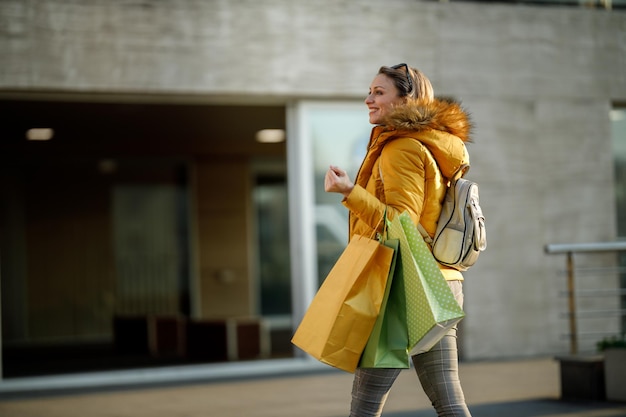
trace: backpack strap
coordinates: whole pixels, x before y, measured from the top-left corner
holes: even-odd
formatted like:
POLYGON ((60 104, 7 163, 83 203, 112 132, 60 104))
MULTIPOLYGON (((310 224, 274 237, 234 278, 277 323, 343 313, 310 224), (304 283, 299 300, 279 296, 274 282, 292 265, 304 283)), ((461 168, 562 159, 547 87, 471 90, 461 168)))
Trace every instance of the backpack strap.
MULTIPOLYGON (((451 183, 455 183, 458 179, 464 177, 467 172, 471 169, 469 164, 462 164, 458 169, 452 176, 451 183)), ((428 245, 432 245, 433 241, 432 239, 422 225, 418 221, 417 228, 424 240, 428 245)), ((382 169, 379 164, 379 173, 381 180, 384 184, 382 169)), ((386 208, 384 217, 386 217, 386 208)))
MULTIPOLYGON (((421 224, 418 221, 417 228, 418 230, 427 244, 431 245, 433 241, 421 224)), ((382 169, 379 163, 379 173, 381 180, 382 183, 384 184, 382 169)), ((462 168, 461 166, 455 175, 462 170, 463 166, 462 168)), ((386 207, 385 210, 385 215, 384 215, 386 218, 386 207)), ((463 172, 461 176, 464 174, 463 172)))
MULTIPOLYGON (((450 179, 451 186, 456 183, 457 180, 465 176, 465 175, 470 169, 470 164, 462 164, 455 172, 450 179)), ((418 230, 424 239, 427 244, 432 245, 433 240, 428 234, 422 225, 419 222, 417 225, 418 230)))
POLYGON ((460 178, 464 177, 469 170, 471 165, 467 164, 462 164, 458 169, 452 176, 450 179, 452 183, 453 183, 460 178))

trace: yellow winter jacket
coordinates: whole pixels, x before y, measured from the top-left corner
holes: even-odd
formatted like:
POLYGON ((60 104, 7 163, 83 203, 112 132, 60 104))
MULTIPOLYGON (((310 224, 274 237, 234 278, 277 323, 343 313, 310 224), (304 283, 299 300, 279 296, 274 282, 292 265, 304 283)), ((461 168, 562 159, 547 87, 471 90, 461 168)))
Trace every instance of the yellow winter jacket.
MULTIPOLYGON (((387 216, 391 219, 407 210, 415 223, 419 222, 430 235, 434 235, 449 180, 462 164, 469 164, 469 156, 464 143, 470 140, 471 123, 468 115, 457 102, 436 99, 428 102, 411 100, 400 106, 395 107, 387 119, 385 126, 377 126, 372 129, 367 153, 357 175, 354 188, 342 202, 350 210, 349 236, 356 234, 371 237, 375 229, 382 230, 381 219, 387 207, 387 216)), ((462 280, 463 276, 458 270, 439 265, 446 280, 462 280)))

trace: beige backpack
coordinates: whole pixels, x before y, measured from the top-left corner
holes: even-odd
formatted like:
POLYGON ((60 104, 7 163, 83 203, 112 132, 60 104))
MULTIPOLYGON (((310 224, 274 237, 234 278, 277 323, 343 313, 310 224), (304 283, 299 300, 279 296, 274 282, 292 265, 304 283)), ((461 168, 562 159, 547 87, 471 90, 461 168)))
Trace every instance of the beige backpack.
POLYGON ((443 265, 464 271, 474 265, 481 252, 486 249, 486 238, 485 219, 479 203, 478 185, 474 182, 462 178, 469 169, 469 165, 463 165, 454 175, 445 197, 434 237, 430 237, 419 223, 418 228, 424 239, 432 247, 432 252, 436 260, 443 265))

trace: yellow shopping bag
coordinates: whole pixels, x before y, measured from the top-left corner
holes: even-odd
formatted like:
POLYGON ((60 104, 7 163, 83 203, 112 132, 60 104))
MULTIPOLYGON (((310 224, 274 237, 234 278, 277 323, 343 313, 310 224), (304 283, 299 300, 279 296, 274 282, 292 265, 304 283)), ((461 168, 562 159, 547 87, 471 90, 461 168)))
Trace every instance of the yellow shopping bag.
POLYGON ((396 264, 399 253, 399 239, 387 239, 384 244, 395 248, 395 253, 380 312, 363 352, 358 366, 362 368, 409 368, 410 362, 408 348, 408 335, 406 311, 406 298, 404 281, 401 266, 396 264))
POLYGON ((322 362, 352 373, 356 368, 380 310, 394 252, 392 248, 385 246, 377 241, 355 234, 338 260, 331 270, 312 301, 292 339, 292 343, 322 362))

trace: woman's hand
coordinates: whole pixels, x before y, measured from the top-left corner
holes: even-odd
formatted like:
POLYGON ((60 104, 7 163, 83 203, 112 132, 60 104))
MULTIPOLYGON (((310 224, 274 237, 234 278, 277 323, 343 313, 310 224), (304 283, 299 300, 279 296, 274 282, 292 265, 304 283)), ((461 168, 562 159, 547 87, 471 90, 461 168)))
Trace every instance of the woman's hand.
POLYGON ((324 183, 326 192, 334 192, 343 194, 346 198, 348 196, 354 187, 354 185, 348 176, 347 172, 338 167, 331 165, 325 176, 325 181, 324 183))

